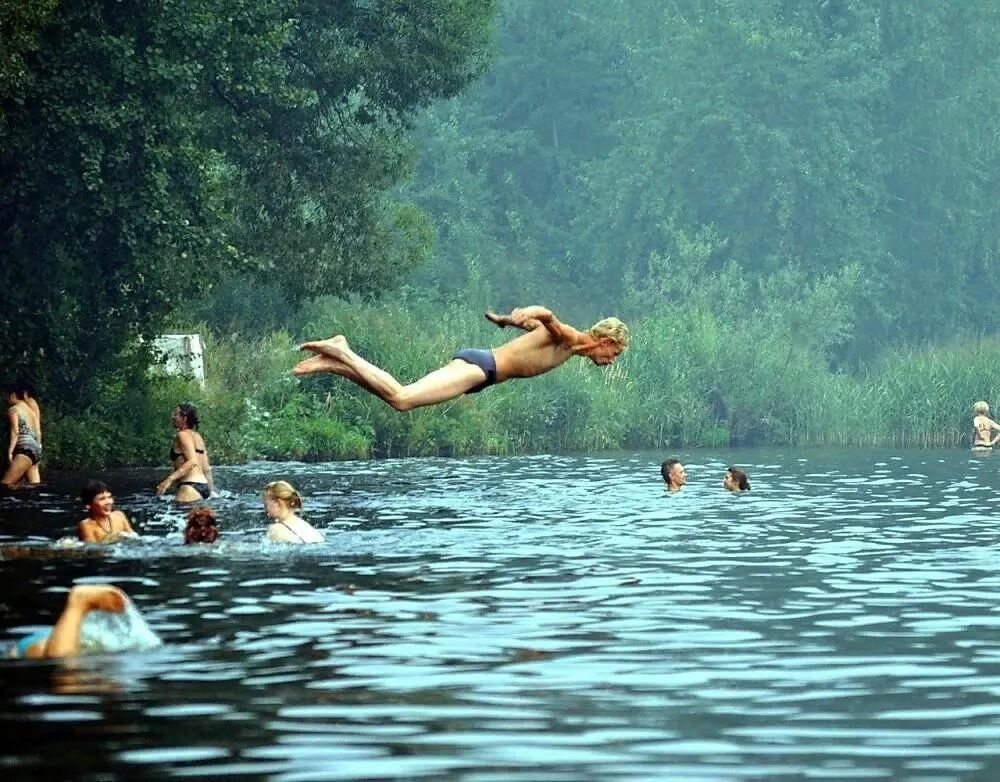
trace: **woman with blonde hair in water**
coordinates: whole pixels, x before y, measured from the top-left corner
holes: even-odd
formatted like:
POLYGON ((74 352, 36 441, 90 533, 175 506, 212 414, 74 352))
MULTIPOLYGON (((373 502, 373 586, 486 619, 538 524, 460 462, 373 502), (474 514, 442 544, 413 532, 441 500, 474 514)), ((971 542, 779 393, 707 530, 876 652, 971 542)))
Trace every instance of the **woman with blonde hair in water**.
POLYGON ((263 495, 265 511, 274 522, 268 526, 267 537, 273 543, 321 543, 325 540, 322 534, 297 515, 295 511, 301 509, 302 503, 300 495, 292 485, 285 481, 275 481, 264 486, 263 495))
POLYGON ((1000 439, 1000 425, 989 416, 990 410, 988 403, 984 401, 979 401, 974 404, 973 433, 973 441, 972 446, 973 450, 990 450, 1000 439), (998 432, 997 436, 993 436, 994 431, 998 432))

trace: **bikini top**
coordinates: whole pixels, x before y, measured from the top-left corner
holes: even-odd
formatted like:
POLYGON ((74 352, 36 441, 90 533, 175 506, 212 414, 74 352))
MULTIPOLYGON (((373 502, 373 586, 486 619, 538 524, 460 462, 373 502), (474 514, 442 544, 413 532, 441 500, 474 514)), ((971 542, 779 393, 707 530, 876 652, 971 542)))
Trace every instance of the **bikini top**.
MULTIPOLYGON (((176 451, 172 445, 169 453, 169 457, 171 462, 175 461, 183 457, 183 453, 176 451)), ((195 454, 204 454, 206 453, 205 449, 201 449, 195 448, 195 454)))

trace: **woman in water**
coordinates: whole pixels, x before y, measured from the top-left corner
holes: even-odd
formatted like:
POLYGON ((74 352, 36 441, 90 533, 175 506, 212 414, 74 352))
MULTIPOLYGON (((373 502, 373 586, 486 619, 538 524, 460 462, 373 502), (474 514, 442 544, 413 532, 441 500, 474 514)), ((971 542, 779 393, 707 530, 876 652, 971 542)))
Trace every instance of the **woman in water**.
POLYGON ((212 473, 203 438, 197 430, 199 421, 196 408, 190 404, 180 404, 172 411, 171 422, 177 431, 171 446, 170 455, 174 470, 156 486, 156 495, 163 495, 176 480, 175 503, 189 503, 210 498, 213 488, 212 473))
POLYGON ((750 484, 746 472, 736 467, 728 467, 724 475, 723 483, 723 487, 730 492, 737 493, 750 490, 750 484))
POLYGON ((88 517, 78 524, 78 539, 85 543, 116 543, 124 538, 137 536, 128 519, 122 511, 114 509, 114 498, 108 486, 98 480, 89 480, 81 490, 81 498, 88 511, 88 517))
POLYGON ((4 656, 8 658, 31 659, 53 658, 78 654, 80 650, 81 629, 85 616, 92 611, 102 611, 121 614, 128 605, 128 597, 118 588, 108 585, 77 585, 71 589, 60 617, 50 629, 31 634, 12 645, 4 656))
POLYGON ((275 481, 264 486, 263 496, 265 511, 274 522, 268 527, 267 535, 270 542, 283 543, 323 543, 324 539, 322 534, 294 513, 303 506, 299 493, 287 481, 275 481))
POLYGON ((217 524, 216 514, 211 508, 205 507, 194 508, 188 515, 186 527, 184 533, 184 544, 203 543, 210 544, 216 542, 220 534, 217 524))
POLYGON ((989 416, 990 410, 988 403, 984 401, 979 401, 974 404, 973 435, 973 441, 972 446, 973 450, 990 450, 1000 439, 1000 425, 989 416), (997 436, 993 436, 994 431, 998 432, 997 436))
POLYGON ((36 468, 42 455, 40 427, 40 419, 35 410, 19 397, 17 389, 10 385, 6 390, 8 409, 9 440, 7 452, 8 465, 1 482, 8 487, 16 486, 23 478, 30 484, 36 484, 41 481, 37 469, 33 473, 31 468, 36 468))
MULTIPOLYGON (((38 424, 37 437, 39 445, 41 445, 43 436, 42 427, 42 419, 40 406, 37 400, 37 394, 34 385, 29 381, 22 378, 17 381, 15 389, 19 399, 35 412, 38 424)), ((39 467, 36 463, 28 470, 28 482, 34 484, 41 483, 39 467)))

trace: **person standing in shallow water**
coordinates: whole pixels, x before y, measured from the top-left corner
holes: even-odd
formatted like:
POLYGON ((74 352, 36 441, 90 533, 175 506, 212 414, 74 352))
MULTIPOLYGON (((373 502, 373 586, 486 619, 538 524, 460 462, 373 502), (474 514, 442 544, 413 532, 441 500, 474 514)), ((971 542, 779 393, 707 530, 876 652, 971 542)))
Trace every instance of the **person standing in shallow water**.
POLYGON ((302 508, 301 497, 296 489, 287 481, 276 481, 265 485, 263 492, 263 498, 266 515, 274 521, 267 529, 268 540, 275 543, 321 543, 325 540, 321 533, 297 515, 296 511, 302 508))
POLYGON ((127 537, 138 537, 124 513, 114 509, 114 498, 109 488, 102 481, 92 480, 86 483, 81 491, 81 498, 89 516, 78 524, 78 539, 85 543, 115 543, 127 537))
POLYGON ((163 495, 176 481, 175 502, 180 503, 197 502, 210 497, 213 489, 212 472, 203 438, 197 430, 199 419, 196 407, 190 404, 180 404, 174 410, 171 416, 171 422, 177 431, 170 448, 170 457, 174 470, 156 486, 156 495, 163 495))
POLYGON ((2 483, 9 488, 15 486, 23 480, 33 485, 41 482, 37 467, 42 455, 40 419, 34 409, 19 397, 17 389, 10 385, 6 389, 9 435, 7 454, 7 467, 2 478, 2 483))
POLYGON ((194 509, 188 514, 184 534, 184 544, 196 544, 200 543, 211 544, 218 540, 220 533, 215 512, 209 507, 199 507, 194 509))
POLYGON ((664 461, 661 465, 661 475, 669 492, 677 492, 681 490, 687 481, 686 471, 683 464, 677 459, 673 458, 664 461))
MULTIPOLYGON (((41 410, 34 384, 27 380, 22 378, 15 383, 15 390, 20 401, 24 402, 35 413, 38 427, 36 433, 39 446, 41 447, 43 438, 43 427, 41 410)), ((39 466, 36 462, 29 470, 27 474, 28 483, 37 484, 41 482, 39 466)))
POLYGON ((974 404, 973 433, 972 449, 977 450, 990 450, 1000 439, 1000 425, 989 416, 990 410, 988 403, 984 401, 978 401, 974 404), (999 433, 994 436, 994 432, 999 433))
POLYGON ((375 366, 355 353, 341 334, 326 340, 303 343, 300 349, 312 352, 313 356, 298 363, 292 372, 300 376, 323 372, 340 375, 381 399, 398 411, 408 411, 419 407, 433 405, 479 391, 512 378, 528 378, 548 372, 574 356, 587 358, 597 365, 610 365, 629 344, 629 330, 618 318, 605 318, 586 331, 581 331, 560 322, 550 310, 537 305, 513 310, 508 316, 487 312, 485 317, 500 328, 511 326, 528 332, 493 350, 466 348, 458 351, 448 364, 405 386, 387 372, 375 366))

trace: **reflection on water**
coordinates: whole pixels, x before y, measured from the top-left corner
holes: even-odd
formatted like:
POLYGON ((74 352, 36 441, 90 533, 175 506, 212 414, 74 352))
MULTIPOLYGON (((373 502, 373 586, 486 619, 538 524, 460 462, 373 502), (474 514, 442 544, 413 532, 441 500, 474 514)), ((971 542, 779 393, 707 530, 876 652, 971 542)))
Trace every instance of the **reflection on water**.
POLYGON ((226 493, 214 503, 225 537, 214 547, 181 546, 182 512, 149 493, 154 473, 122 472, 107 478, 144 540, 112 549, 55 550, 51 542, 75 529, 77 478, 69 475, 24 498, 0 498, 0 580, 6 637, 53 620, 69 583, 110 579, 127 590, 165 646, 143 654, 83 658, 65 663, 17 661, 0 665, 2 728, 14 750, 3 757, 4 778, 137 779, 184 778, 553 780, 772 779, 990 779, 1000 777, 1000 609, 997 504, 1000 462, 959 452, 756 452, 683 454, 690 485, 678 496, 664 493, 654 454, 301 464, 254 464, 217 470, 226 493), (260 487, 275 478, 289 478, 305 497, 304 516, 328 536, 323 546, 284 547, 265 544, 260 487), (723 469, 732 461, 749 469, 753 492, 733 497, 721 489, 723 469))

